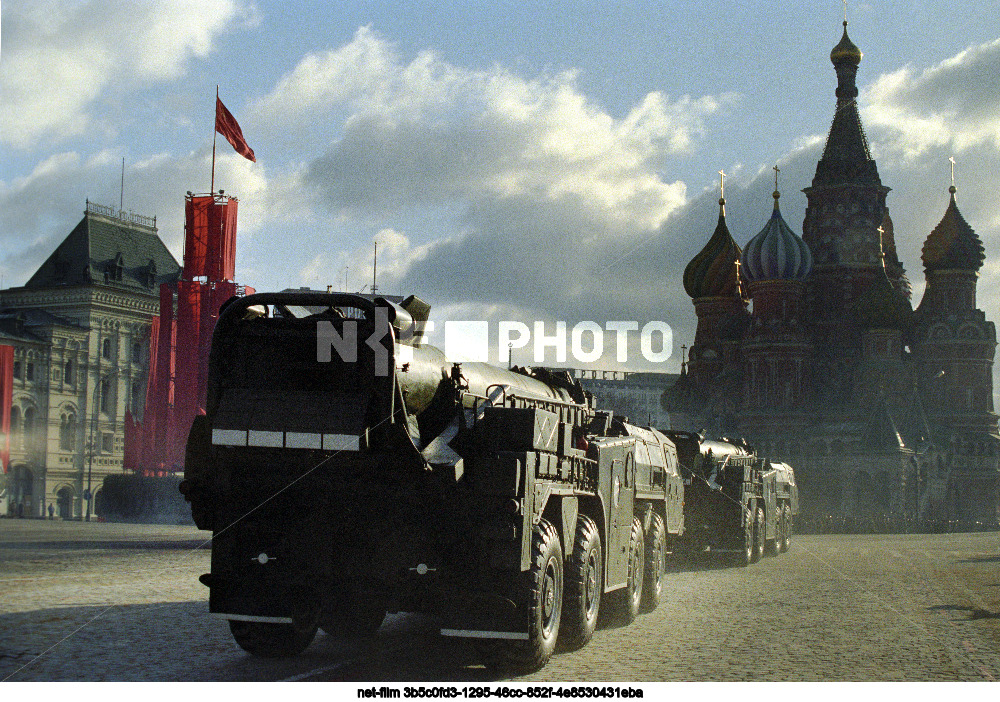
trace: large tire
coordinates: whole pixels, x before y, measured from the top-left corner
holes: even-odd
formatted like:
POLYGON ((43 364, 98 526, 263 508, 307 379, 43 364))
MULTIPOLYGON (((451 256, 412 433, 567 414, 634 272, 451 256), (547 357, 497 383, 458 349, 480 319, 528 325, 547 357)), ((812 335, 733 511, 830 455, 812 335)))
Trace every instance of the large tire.
POLYGON ((741 519, 745 522, 741 525, 739 542, 740 548, 733 556, 733 564, 740 567, 744 567, 749 565, 754 562, 756 526, 755 519, 755 513, 751 506, 744 506, 742 509, 741 519))
POLYGON ((558 532, 550 522, 543 518, 535 528, 533 537, 531 566, 528 572, 520 574, 522 591, 518 601, 524 605, 522 611, 527 618, 528 640, 501 640, 489 643, 483 649, 486 664, 490 669, 522 674, 536 671, 545 666, 554 651, 559 633, 563 600, 563 556, 558 532))
POLYGON ((793 531, 793 522, 791 508, 787 503, 783 507, 782 514, 783 530, 783 537, 780 547, 780 552, 786 552, 790 549, 791 538, 793 531))
MULTIPOLYGON (((778 555, 782 538, 782 524, 781 509, 777 508, 775 518, 776 522, 775 527, 775 538, 764 540, 764 554, 770 556, 774 556, 778 555)), ((765 526, 764 533, 766 538, 766 524, 765 526)))
POLYGON ((292 624, 279 624, 229 620, 229 624, 231 632, 238 645, 253 656, 268 658, 280 658, 296 656, 306 649, 312 641, 317 631, 317 625, 300 627, 292 624))
POLYGON ((589 642, 597 626, 603 587, 603 573, 604 567, 600 537, 596 524, 587 516, 581 515, 577 522, 573 553, 568 566, 565 579, 565 593, 559 639, 560 645, 568 650, 580 649, 589 642))
POLYGON ((612 620, 616 623, 622 625, 631 624, 639 614, 643 591, 645 542, 642 524, 638 518, 634 518, 631 531, 628 555, 628 566, 626 586, 613 593, 612 602, 609 613, 612 620))
POLYGON ((776 549, 779 554, 785 552, 787 518, 787 504, 783 504, 779 507, 777 530, 776 549))
POLYGON ((648 613, 656 609, 661 601, 664 582, 666 551, 666 539, 665 528, 661 516, 654 512, 651 520, 650 529, 645 539, 643 591, 640 611, 648 613))
POLYGON ((755 563, 760 561, 764 553, 765 547, 765 514, 763 508, 758 507, 755 514, 754 525, 754 538, 753 542, 754 550, 752 556, 752 562, 755 563))

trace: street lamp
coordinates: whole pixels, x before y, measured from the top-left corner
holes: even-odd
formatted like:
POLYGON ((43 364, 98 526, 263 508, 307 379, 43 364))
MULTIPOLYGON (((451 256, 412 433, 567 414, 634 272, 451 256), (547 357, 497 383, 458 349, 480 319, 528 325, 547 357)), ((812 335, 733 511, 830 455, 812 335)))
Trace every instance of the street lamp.
POLYGON ((88 463, 87 480, 87 488, 84 496, 87 503, 86 515, 85 519, 88 523, 91 519, 93 495, 92 490, 92 471, 93 459, 96 448, 95 443, 95 431, 100 408, 97 397, 98 391, 102 388, 104 381, 113 376, 117 376, 121 370, 116 368, 104 374, 98 376, 98 380, 94 387, 93 400, 93 410, 90 434, 90 437, 87 443, 88 463))

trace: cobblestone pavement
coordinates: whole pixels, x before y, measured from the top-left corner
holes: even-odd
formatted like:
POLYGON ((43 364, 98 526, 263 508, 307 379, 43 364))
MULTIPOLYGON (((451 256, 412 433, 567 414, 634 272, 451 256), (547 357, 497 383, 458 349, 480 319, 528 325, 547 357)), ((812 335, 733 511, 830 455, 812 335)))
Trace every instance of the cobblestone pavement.
MULTIPOLYGON (((670 566, 664 604, 629 627, 601 629, 582 651, 557 654, 543 671, 516 680, 549 681, 773 680, 986 681, 1000 679, 1000 533, 941 535, 836 535, 796 536, 791 552, 744 569, 721 567, 708 557, 670 566)), ((233 643, 225 623, 207 615, 207 591, 196 578, 208 570, 207 534, 190 527, 0 520, 0 680, 213 680, 490 681, 468 642, 439 637, 433 618, 405 614, 389 616, 375 640, 364 645, 321 634, 302 657, 276 661, 250 658, 233 643)))

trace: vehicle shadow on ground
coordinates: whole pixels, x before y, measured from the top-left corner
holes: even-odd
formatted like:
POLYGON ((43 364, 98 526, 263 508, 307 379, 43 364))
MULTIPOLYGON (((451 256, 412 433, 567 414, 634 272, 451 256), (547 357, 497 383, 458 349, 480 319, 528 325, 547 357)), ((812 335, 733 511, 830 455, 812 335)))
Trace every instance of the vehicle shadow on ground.
POLYGON ((1000 555, 996 555, 992 556, 976 556, 969 558, 961 560, 960 562, 965 563, 1000 563, 1000 555))
POLYGON ((137 605, 100 605, 44 609, 0 615, 0 680, 21 681, 264 681, 297 680, 366 681, 422 681, 445 680, 484 682, 499 679, 482 665, 473 642, 441 636, 437 619, 415 614, 390 615, 376 636, 366 641, 319 633, 305 652, 291 659, 255 658, 236 646, 225 621, 209 616, 207 602, 184 601, 137 605))
POLYGON ((936 605, 928 608, 930 610, 968 612, 967 620, 990 619, 1000 619, 1000 612, 992 612, 984 609, 965 606, 951 605, 936 605))
POLYGON ((669 573, 675 572, 712 571, 738 567, 733 565, 730 553, 713 553, 706 551, 702 552, 675 553, 667 559, 665 571, 669 573))

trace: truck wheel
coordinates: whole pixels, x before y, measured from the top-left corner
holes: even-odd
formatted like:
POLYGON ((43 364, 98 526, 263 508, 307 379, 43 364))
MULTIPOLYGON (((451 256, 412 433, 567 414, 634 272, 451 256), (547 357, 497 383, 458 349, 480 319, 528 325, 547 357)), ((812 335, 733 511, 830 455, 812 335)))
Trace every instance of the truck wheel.
POLYGON ((780 549, 783 552, 787 552, 790 547, 791 538, 793 531, 793 523, 790 505, 786 504, 783 507, 782 517, 783 527, 783 537, 780 549))
POLYGON ((744 567, 754 562, 755 546, 755 523, 754 512, 750 506, 744 506, 742 518, 744 518, 746 523, 741 527, 740 549, 734 556, 733 564, 737 566, 744 567))
POLYGON ((764 552, 765 530, 765 514, 763 508, 758 507, 755 514, 754 527, 753 552, 751 562, 755 563, 761 560, 764 552))
POLYGON ((782 504, 779 510, 777 528, 776 548, 778 553, 782 553, 785 551, 786 533, 787 507, 785 504, 782 504))
POLYGON ((651 521, 650 532, 646 535, 644 559, 645 563, 641 612, 651 612, 657 608, 661 599, 663 587, 665 568, 666 538, 663 521, 659 514, 654 513, 651 521))
POLYGON ((543 518, 535 528, 533 537, 531 566, 528 572, 520 574, 522 594, 518 601, 526 604, 528 640, 501 640, 487 644, 482 650, 488 667, 506 672, 527 673, 539 670, 547 663, 555 648, 560 626, 563 598, 563 559, 559 536, 554 526, 543 518))
POLYGON ((628 572, 626 586, 613 593, 612 598, 613 605, 609 612, 610 617, 616 624, 627 625, 633 622, 639 613, 643 590, 644 562, 645 549, 644 544, 644 533, 641 521, 634 517, 631 532, 628 556, 628 572))
POLYGON ((573 553, 566 573, 563 618, 560 629, 560 645, 569 650, 579 649, 589 642, 596 628, 603 589, 603 561, 600 537, 596 525, 591 518, 581 514, 577 522, 573 553))
POLYGON ((766 523, 763 532, 765 537, 764 546, 764 554, 770 556, 775 556, 778 554, 782 537, 782 531, 781 510, 776 508, 775 521, 775 537, 772 539, 766 539, 766 523))
POLYGON ((315 636, 317 629, 316 624, 306 627, 298 627, 293 624, 278 624, 229 620, 230 630, 237 644, 253 656, 269 658, 279 658, 296 656, 307 648, 315 636))

